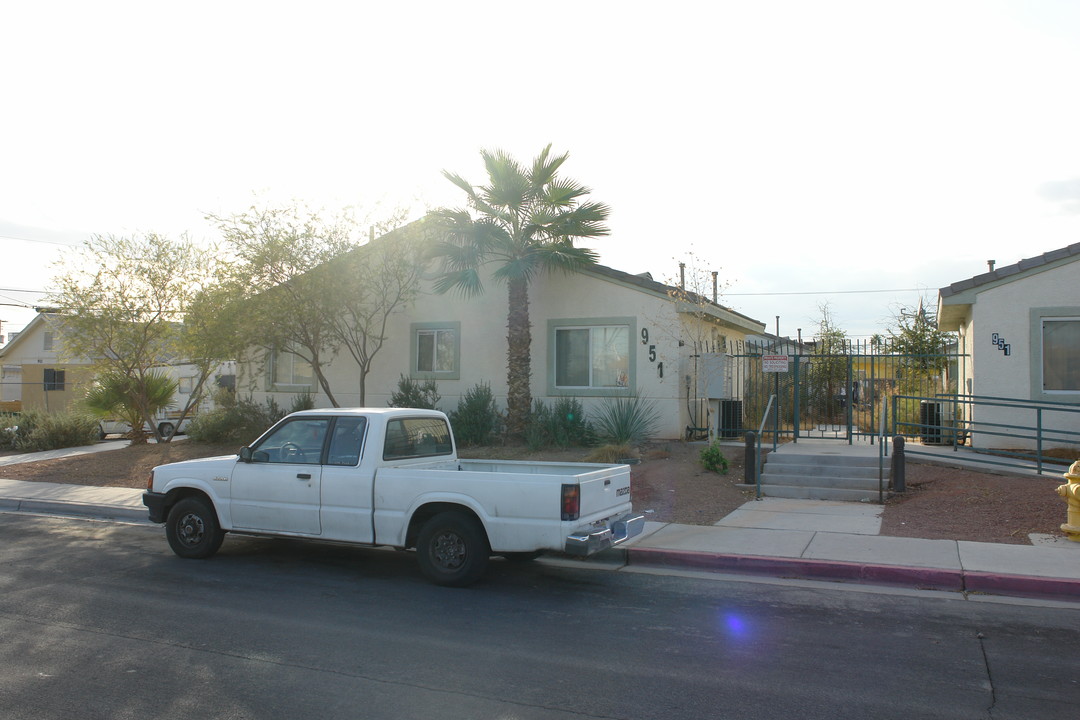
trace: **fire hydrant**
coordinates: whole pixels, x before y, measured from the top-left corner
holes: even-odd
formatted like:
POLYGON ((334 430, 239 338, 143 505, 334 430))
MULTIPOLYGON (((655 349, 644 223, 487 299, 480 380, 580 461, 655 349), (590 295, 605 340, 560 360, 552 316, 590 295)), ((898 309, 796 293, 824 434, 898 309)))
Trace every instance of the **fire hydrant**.
POLYGON ((1063 476, 1068 482, 1057 487, 1056 491, 1061 497, 1066 499, 1068 504, 1067 513, 1067 523, 1059 526, 1068 539, 1080 543, 1080 460, 1076 460, 1063 476))

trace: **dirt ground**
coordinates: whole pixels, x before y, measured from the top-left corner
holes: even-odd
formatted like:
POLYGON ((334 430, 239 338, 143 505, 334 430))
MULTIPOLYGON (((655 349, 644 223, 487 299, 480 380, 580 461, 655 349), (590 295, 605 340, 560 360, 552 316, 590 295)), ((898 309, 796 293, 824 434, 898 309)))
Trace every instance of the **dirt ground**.
MULTIPOLYGON (((1028 533, 1061 534, 1059 527, 1065 521, 1066 505, 1054 490, 1063 480, 1058 472, 1042 478, 1020 478, 908 462, 907 492, 889 499, 883 507, 882 535, 1019 544, 1029 544, 1028 533)), ((743 478, 742 448, 724 449, 731 467, 724 476, 704 470, 698 459, 704 445, 658 441, 640 450, 632 467, 633 505, 652 521, 710 525, 754 497, 752 492, 737 487, 743 478)), ((237 447, 207 445, 181 440, 175 443, 133 446, 107 452, 1 467, 0 477, 32 481, 140 488, 145 487, 150 470, 156 465, 193 458, 236 453, 237 447)), ((497 447, 465 449, 462 456, 528 460, 583 461, 590 450, 576 449, 530 452, 523 447, 497 447)))

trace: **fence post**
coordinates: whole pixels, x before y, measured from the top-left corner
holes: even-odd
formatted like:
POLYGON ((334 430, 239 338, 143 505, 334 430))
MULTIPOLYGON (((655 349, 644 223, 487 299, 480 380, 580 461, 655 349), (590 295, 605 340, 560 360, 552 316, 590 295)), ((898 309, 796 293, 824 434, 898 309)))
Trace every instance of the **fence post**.
POLYGON ((897 434, 893 439, 893 453, 891 457, 891 479, 894 492, 905 492, 906 488, 905 467, 905 436, 897 434))

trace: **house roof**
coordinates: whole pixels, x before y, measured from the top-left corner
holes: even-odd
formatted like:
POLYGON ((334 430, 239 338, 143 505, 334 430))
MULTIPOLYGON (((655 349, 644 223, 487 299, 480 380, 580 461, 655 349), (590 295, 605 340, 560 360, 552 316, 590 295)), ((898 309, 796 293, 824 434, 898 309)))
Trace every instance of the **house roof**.
MULTIPOLYGON (((671 297, 671 292, 679 288, 653 280, 650 273, 632 274, 603 265, 595 264, 577 271, 582 273, 597 276, 642 289, 662 297, 671 297)), ((764 323, 726 307, 694 293, 687 293, 688 301, 695 304, 694 311, 701 310, 721 321, 749 332, 762 332, 765 327, 764 323)))
POLYGON ((995 286, 1005 284, 1060 265, 1080 259, 1080 242, 1033 257, 960 281, 939 289, 938 325, 941 330, 956 330, 967 315, 978 293, 995 286))
POLYGON ((7 356, 11 351, 25 341, 32 335, 39 325, 46 324, 56 314, 47 312, 39 311, 29 323, 11 340, 0 349, 0 358, 7 356))

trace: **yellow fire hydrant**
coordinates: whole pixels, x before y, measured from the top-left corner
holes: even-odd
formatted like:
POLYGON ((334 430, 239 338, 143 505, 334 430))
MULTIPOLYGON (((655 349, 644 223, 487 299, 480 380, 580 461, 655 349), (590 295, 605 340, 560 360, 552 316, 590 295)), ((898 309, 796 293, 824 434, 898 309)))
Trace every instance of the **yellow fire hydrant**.
POLYGON ((1063 476, 1068 482, 1057 487, 1057 493, 1068 502, 1067 514, 1067 523, 1059 526, 1068 539, 1080 543, 1080 460, 1076 460, 1063 476))

